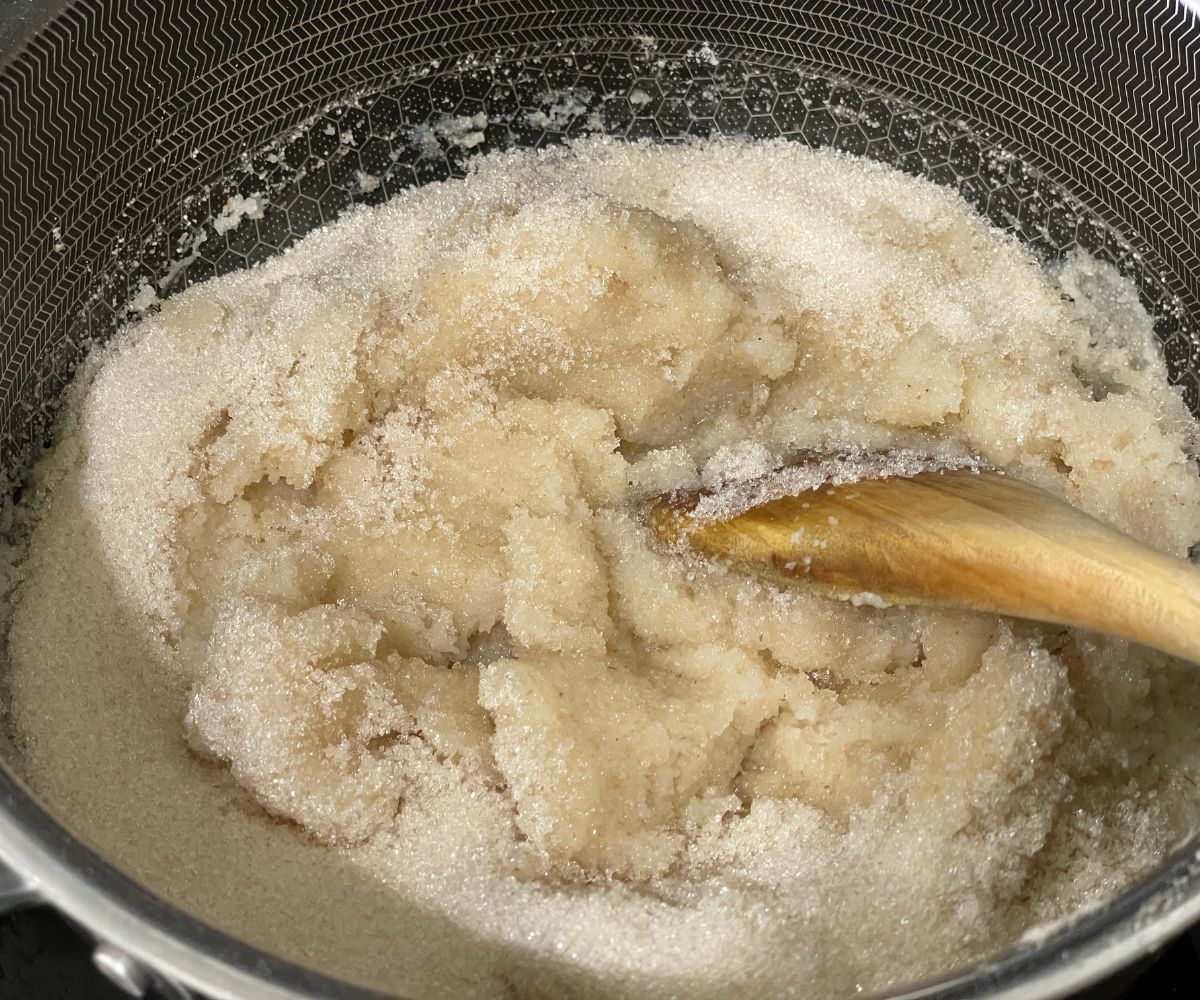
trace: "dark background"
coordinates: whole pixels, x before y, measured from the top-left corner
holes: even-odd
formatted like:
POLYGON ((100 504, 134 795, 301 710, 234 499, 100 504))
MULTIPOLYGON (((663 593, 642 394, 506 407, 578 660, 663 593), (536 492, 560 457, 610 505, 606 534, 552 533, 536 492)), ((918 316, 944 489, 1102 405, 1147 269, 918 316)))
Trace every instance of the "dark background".
MULTIPOLYGON (((108 983, 91 965, 90 950, 83 938, 50 909, 40 907, 19 912, 0 919, 0 1000, 123 1000, 126 995, 108 983)), ((1112 982, 1078 995, 1076 1000, 1116 1000, 1120 998, 1148 998, 1168 1000, 1196 1000, 1200 993, 1200 929, 1175 941, 1143 972, 1133 977, 1132 982, 1112 982)))

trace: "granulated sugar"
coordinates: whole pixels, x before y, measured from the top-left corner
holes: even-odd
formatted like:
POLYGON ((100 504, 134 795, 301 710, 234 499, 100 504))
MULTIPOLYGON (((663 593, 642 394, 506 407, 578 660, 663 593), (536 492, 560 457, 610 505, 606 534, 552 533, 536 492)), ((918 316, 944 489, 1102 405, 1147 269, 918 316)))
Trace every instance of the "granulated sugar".
POLYGON ((157 892, 255 944, 353 981, 417 996, 834 996, 908 982, 998 950, 1030 928, 1100 901, 1155 864, 1198 820, 1200 689, 1193 668, 1116 640, 968 613, 874 606, 781 591, 653 549, 637 513, 646 494, 675 489, 800 488, 779 466, 807 453, 831 456, 820 476, 892 473, 925 463, 984 463, 1041 485, 1161 550, 1182 556, 1200 534, 1200 482, 1188 456, 1196 426, 1168 384, 1147 317, 1110 267, 1082 257, 1052 277, 948 192, 880 166, 786 144, 627 145, 594 140, 563 150, 484 157, 467 180, 426 187, 350 216, 261 267, 190 288, 121 334, 77 379, 56 449, 36 470, 30 508, 35 522, 11 629, 13 707, 30 783, 82 836, 157 892))
POLYGON ((693 519, 699 523, 731 519, 747 510, 787 496, 794 496, 826 486, 840 486, 871 479, 914 476, 922 473, 963 469, 981 470, 986 465, 947 442, 939 442, 939 447, 921 451, 894 449, 868 452, 862 449, 835 450, 791 456, 788 462, 782 463, 763 449, 749 453, 735 453, 732 467, 727 450, 719 452, 705 467, 700 479, 706 489, 691 512, 693 519))

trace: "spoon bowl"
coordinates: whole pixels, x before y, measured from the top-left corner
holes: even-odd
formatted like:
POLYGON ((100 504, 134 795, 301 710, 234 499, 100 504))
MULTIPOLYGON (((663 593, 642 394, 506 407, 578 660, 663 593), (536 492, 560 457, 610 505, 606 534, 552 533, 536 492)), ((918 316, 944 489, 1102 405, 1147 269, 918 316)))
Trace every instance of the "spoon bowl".
POLYGON ((819 487, 770 499, 727 516, 706 514, 712 494, 690 493, 658 497, 647 516, 657 538, 666 545, 718 560, 781 586, 803 586, 860 603, 953 606, 1094 630, 1119 636, 1200 663, 1200 569, 1140 543, 1038 487, 991 469, 940 468, 819 487))

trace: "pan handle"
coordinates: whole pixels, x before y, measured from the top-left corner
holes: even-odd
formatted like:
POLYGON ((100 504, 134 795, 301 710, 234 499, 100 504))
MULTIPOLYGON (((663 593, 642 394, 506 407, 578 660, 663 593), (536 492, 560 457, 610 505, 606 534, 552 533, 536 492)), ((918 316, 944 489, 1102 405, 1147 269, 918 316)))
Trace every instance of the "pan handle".
POLYGON ((153 971, 116 946, 101 942, 95 946, 92 957, 95 967, 112 983, 131 997, 158 1000, 197 1000, 186 988, 153 971))
POLYGON ((34 882, 0 862, 0 915, 39 903, 40 895, 34 882))
MULTIPOLYGON (((139 997, 153 996, 162 1000, 193 1000, 192 995, 183 987, 142 966, 121 950, 104 942, 97 942, 93 950, 93 962, 99 972, 130 996, 139 997)), ((35 883, 0 861, 0 915, 44 902, 35 883)))

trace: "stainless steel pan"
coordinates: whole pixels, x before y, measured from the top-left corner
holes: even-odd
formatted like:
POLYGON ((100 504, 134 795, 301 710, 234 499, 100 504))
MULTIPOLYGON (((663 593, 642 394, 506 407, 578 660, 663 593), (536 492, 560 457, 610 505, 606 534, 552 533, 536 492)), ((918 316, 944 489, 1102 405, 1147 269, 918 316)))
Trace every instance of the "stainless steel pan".
MULTIPOLYGON (((406 186, 460 173, 469 156, 509 145, 537 145, 596 130, 627 137, 722 133, 785 137, 874 157, 953 187, 1047 258, 1082 246, 1134 276, 1153 315, 1172 373, 1194 411, 1200 412, 1200 81, 1200 20, 1190 1, 1021 0, 861 4, 837 0, 566 3, 554 0, 309 0, 84 0, 75 3, 11 0, 0 12, 0 460, 17 469, 45 442, 59 392, 84 349, 123 322, 129 297, 146 282, 163 292, 265 258, 353 203, 380 200, 406 186), (221 235, 206 221, 234 194, 270 193, 263 219, 221 235), (434 156, 414 143, 414 128, 479 114, 487 117, 480 144, 455 142, 444 129, 434 156)), ((99 966, 136 995, 153 983, 168 996, 357 998, 372 995, 252 949, 185 915, 90 852, 21 785, 18 754, 9 746, 0 773, 0 908, 44 900, 95 936, 99 966)), ((949 997, 1060 995, 1136 962, 1200 917, 1200 841, 1194 838, 1156 872, 1102 909, 1010 953, 905 995, 949 997)))

